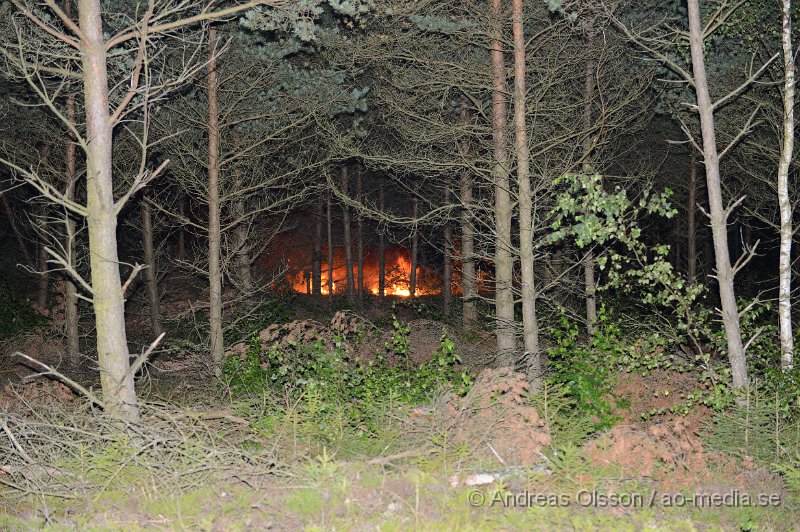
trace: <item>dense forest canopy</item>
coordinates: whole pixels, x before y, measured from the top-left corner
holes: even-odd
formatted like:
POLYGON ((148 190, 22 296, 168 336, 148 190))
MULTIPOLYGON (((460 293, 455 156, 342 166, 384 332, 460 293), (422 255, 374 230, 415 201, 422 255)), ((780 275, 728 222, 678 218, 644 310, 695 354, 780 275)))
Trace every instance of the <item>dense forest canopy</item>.
MULTIPOLYGON (((794 147, 797 49, 793 3, 714 0, 271 0, 198 2, 179 0, 6 0, 0 4, 0 173, 2 259, 0 338, 13 340, 33 329, 56 342, 57 359, 35 349, 9 348, 7 367, 22 363, 64 382, 103 415, 130 424, 143 423, 143 376, 159 361, 190 352, 205 380, 238 392, 290 383, 305 394, 336 373, 357 372, 359 389, 393 381, 401 352, 408 371, 429 377, 423 358, 413 372, 407 355, 415 337, 402 313, 442 326, 437 378, 399 396, 417 402, 451 377, 469 389, 480 369, 512 372, 532 405, 553 386, 564 386, 575 408, 594 415, 594 432, 615 424, 612 380, 617 373, 663 371, 694 374, 696 390, 685 394, 686 412, 701 405, 726 415, 746 409, 755 390, 769 390, 785 423, 796 422, 795 350, 800 239, 797 234, 798 168, 794 147), (376 356, 366 328, 342 317, 361 316, 381 339, 376 356), (332 353, 347 353, 345 366, 323 373, 332 353), (321 358, 305 367, 301 362, 313 345, 321 358), (333 316, 334 324, 323 341, 317 326, 333 316)), ((774 441, 780 459, 792 454, 774 441)))

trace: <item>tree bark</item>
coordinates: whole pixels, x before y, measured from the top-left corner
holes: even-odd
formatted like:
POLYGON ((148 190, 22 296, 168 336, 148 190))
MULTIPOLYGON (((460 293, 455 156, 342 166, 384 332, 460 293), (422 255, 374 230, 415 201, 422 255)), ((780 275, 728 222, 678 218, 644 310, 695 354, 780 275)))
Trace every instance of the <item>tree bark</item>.
POLYGON ((794 347, 791 308, 792 252, 793 231, 792 206, 789 191, 789 173, 793 156, 794 144, 795 69, 792 39, 791 0, 783 0, 782 15, 782 46, 784 63, 783 120, 783 142, 778 172, 778 181, 777 185, 780 215, 779 289, 779 300, 778 304, 782 369, 788 370, 793 368, 793 351, 794 347))
POLYGON ((327 197, 327 234, 328 256, 328 278, 327 282, 328 288, 328 295, 329 303, 332 303, 334 291, 334 287, 333 272, 334 268, 333 264, 334 260, 333 241, 332 205, 331 195, 329 190, 327 197))
POLYGON ((319 297, 321 296, 321 288, 322 252, 323 222, 324 210, 323 199, 321 195, 316 204, 314 217, 315 223, 312 263, 312 295, 319 297))
MULTIPOLYGON (((583 173, 588 175, 594 172, 590 159, 593 143, 589 133, 592 127, 592 107, 594 96, 594 75, 595 65, 593 60, 589 59, 584 66, 584 94, 585 102, 583 112, 583 126, 585 133, 583 149, 584 155, 583 173)), ((584 276, 586 320, 587 333, 592 336, 597 318, 597 285, 595 277, 595 263, 594 254, 591 248, 584 255, 584 276)), ((594 42, 593 36, 590 30, 587 40, 588 48, 592 50, 594 42)))
POLYGON ((690 163, 688 189, 687 220, 687 277, 690 283, 694 283, 696 279, 697 257, 697 251, 696 232, 697 234, 696 221, 697 187, 697 156, 696 149, 692 146, 690 149, 690 163))
MULTIPOLYGON (((460 177, 460 192, 462 206, 460 223, 461 227, 461 246, 462 308, 462 326, 466 327, 477 321, 477 307, 476 300, 477 294, 474 251, 474 232, 472 222, 473 184, 469 170, 464 169, 460 177)), ((462 101, 460 111, 460 120, 463 126, 467 125, 469 120, 468 109, 466 101, 462 101)), ((460 147, 462 157, 466 160, 469 154, 469 139, 463 138, 460 147)))
POLYGON ((417 282, 417 273, 419 249, 419 236, 418 227, 416 221, 419 215, 419 202, 415 190, 415 194, 412 200, 411 218, 413 219, 410 258, 409 291, 409 297, 414 298, 416 294, 417 282))
POLYGON ((120 277, 116 235, 117 219, 113 190, 112 163, 113 129, 109 109, 109 95, 106 48, 103 33, 101 0, 79 0, 79 22, 82 33, 81 48, 85 97, 87 140, 87 219, 90 253, 91 282, 96 326, 98 360, 103 398, 108 413, 134 422, 139 418, 133 375, 130 371, 129 351, 126 337, 124 299, 120 277))
MULTIPOLYGON (((64 279, 65 301, 65 332, 67 343, 67 361, 74 366, 78 366, 80 350, 78 294, 76 285, 68 274, 64 279)), ((74 200, 76 183, 76 146, 69 132, 65 138, 65 198, 70 201, 74 200)), ((75 239, 76 225, 69 213, 65 213, 65 237, 64 248, 66 252, 66 259, 71 267, 75 267, 75 239)), ((75 124, 75 95, 69 95, 66 104, 66 119, 71 124, 75 124)), ((71 18, 72 6, 72 0, 66 0, 63 5, 66 16, 71 18)))
POLYGON ((506 135, 507 120, 506 115, 506 86, 504 54, 502 40, 502 0, 491 0, 491 58, 493 83, 492 100, 492 131, 494 151, 493 177, 495 197, 494 209, 495 227, 495 253, 494 258, 495 282, 496 333, 498 361, 501 365, 511 366, 515 365, 516 345, 514 325, 513 272, 514 261, 511 249, 511 234, 513 210, 510 194, 509 164, 506 135))
POLYGON ((528 144, 526 112, 526 54, 523 22, 523 0, 512 0, 512 15, 514 51, 514 109, 515 143, 519 197, 519 221, 522 311, 526 372, 529 381, 536 392, 542 385, 542 369, 539 344, 539 330, 536 309, 536 294, 534 270, 533 217, 533 203, 530 170, 530 154, 528 144))
POLYGON ((48 298, 49 279, 48 272, 49 267, 47 262, 48 256, 46 249, 45 236, 47 233, 47 222, 43 220, 46 218, 46 209, 43 209, 41 234, 39 236, 37 248, 37 267, 38 271, 36 303, 39 309, 45 310, 47 306, 48 298))
MULTIPOLYGON (((184 224, 182 220, 178 228, 178 237, 176 254, 178 259, 184 259, 186 254, 185 224, 184 224)), ((186 215, 186 197, 181 197, 179 201, 178 212, 181 219, 183 219, 186 215)))
POLYGON ((216 47, 217 29, 212 26, 209 30, 209 58, 207 74, 208 122, 208 191, 209 195, 208 206, 209 270, 210 342, 211 355, 216 375, 220 376, 224 354, 222 295, 221 248, 220 215, 219 164, 219 114, 218 91, 217 56, 216 47))
MULTIPOLYGON (((452 266, 453 244, 453 238, 452 225, 449 219, 445 221, 443 231, 443 273, 442 284, 443 314, 447 319, 450 314, 451 301, 452 297, 452 266)), ((444 205, 449 205, 451 200, 451 193, 449 185, 446 185, 444 191, 444 205)))
POLYGON ((152 212, 145 196, 142 200, 141 212, 143 237, 144 261, 146 267, 143 272, 147 293, 152 331, 155 337, 161 336, 163 330, 161 321, 160 306, 160 299, 157 281, 157 276, 155 255, 153 241, 153 233, 152 212))
MULTIPOLYGON (((355 307, 356 303, 355 290, 355 282, 353 269, 354 265, 352 247, 351 222, 349 207, 344 203, 342 204, 343 226, 343 232, 345 251, 346 274, 347 286, 347 297, 348 303, 351 309, 355 307)), ((341 168, 341 185, 343 194, 347 195, 348 191, 348 167, 344 164, 341 168)))
MULTIPOLYGON (((363 223, 363 217, 357 212, 356 219, 357 259, 358 293, 358 306, 363 308, 364 302, 364 246, 363 223)), ((363 168, 359 164, 356 168, 356 198, 360 201, 362 195, 363 183, 363 168)))
POLYGON ((254 293, 254 288, 251 268, 252 260, 248 243, 248 227, 245 221, 247 208, 244 199, 237 199, 234 204, 233 208, 235 218, 240 221, 235 230, 235 242, 236 246, 235 263, 236 274, 240 292, 247 300, 252 300, 254 293))
POLYGON ((727 235, 727 226, 728 214, 724 208, 715 127, 714 108, 710 97, 703 50, 703 28, 700 17, 699 0, 688 0, 688 12, 691 55, 698 109, 702 133, 702 145, 706 174, 707 188, 716 266, 716 277, 718 282, 722 311, 722 317, 727 339, 728 357, 732 372, 732 382, 735 388, 742 388, 748 384, 745 349, 741 339, 740 322, 736 301, 734 282, 735 273, 731 265, 727 235))
MULTIPOLYGON (((381 299, 385 299, 385 276, 386 270, 385 247, 385 236, 382 230, 378 234, 379 239, 378 246, 378 270, 378 294, 381 299)), ((385 211, 385 194, 383 181, 381 183, 378 191, 379 199, 378 197, 380 213, 385 211)))

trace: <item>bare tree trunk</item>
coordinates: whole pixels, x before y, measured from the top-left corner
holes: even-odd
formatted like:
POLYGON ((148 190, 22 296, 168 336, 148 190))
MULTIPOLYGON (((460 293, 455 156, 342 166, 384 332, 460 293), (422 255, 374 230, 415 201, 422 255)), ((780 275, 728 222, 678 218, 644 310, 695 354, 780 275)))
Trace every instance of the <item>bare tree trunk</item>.
POLYGON ((208 169, 208 184, 209 198, 208 202, 209 230, 209 275, 210 339, 211 355, 216 375, 220 376, 224 353, 222 297, 221 245, 219 173, 219 118, 218 95, 218 76, 216 68, 217 56, 216 49, 217 29, 212 26, 209 30, 209 58, 207 78, 208 102, 208 150, 209 154, 208 169))
MULTIPOLYGON (((590 59, 584 64, 584 80, 585 84, 584 93, 585 102, 583 112, 583 127, 585 132, 584 145, 584 159, 583 172, 588 175, 594 171, 589 159, 593 148, 590 132, 592 125, 592 107, 594 96, 594 72, 595 68, 594 61, 590 59)), ((587 333, 592 336, 597 318, 597 286, 595 276, 595 261, 593 252, 590 248, 584 256, 584 274, 586 321, 587 333)), ((594 40, 590 30, 588 37, 588 49, 592 49, 594 40)))
MULTIPOLYGON (((378 254, 379 268, 378 277, 378 294, 381 299, 385 299, 385 274, 386 270, 385 249, 385 237, 383 231, 379 231, 378 254)), ((378 192, 379 196, 379 208, 380 212, 384 212, 385 208, 385 197, 384 184, 381 182, 378 192)))
MULTIPOLYGON (((358 303, 361 308, 364 304, 364 246, 363 223, 363 219, 361 215, 357 213, 356 220, 357 257, 358 293, 358 303)), ((363 168, 360 164, 356 168, 356 198, 360 201, 362 195, 363 183, 363 168)))
POLYGON ((783 103, 784 114, 783 127, 783 142, 778 173, 778 190, 780 218, 779 289, 779 318, 781 353, 781 366, 785 371, 793 368, 793 352, 794 346, 791 310, 792 248, 793 232, 792 207, 789 191, 789 172, 793 157, 795 120, 794 116, 795 94, 795 70, 792 40, 791 0, 783 0, 782 15, 782 43, 784 63, 784 80, 783 103))
MULTIPOLYGON (((443 277, 442 281, 443 313, 446 318, 450 316, 450 309, 452 296, 451 292, 452 284, 452 267, 453 239, 452 224, 446 219, 443 231, 443 277)), ((444 191, 444 205, 449 205, 451 200, 450 186, 446 185, 444 191)))
POLYGON ((505 64, 503 48, 501 0, 491 0, 491 55, 493 86, 492 97, 492 130, 494 150, 494 160, 493 177, 495 197, 494 212, 496 237, 494 261, 495 273, 495 288, 496 330, 498 361, 501 365, 510 366, 515 364, 516 341, 514 327, 513 273, 514 260, 511 250, 511 233, 513 213, 513 207, 510 196, 509 161, 506 141, 506 93, 505 64))
POLYGON ((129 351, 126 337, 124 299, 120 276, 116 234, 117 220, 113 189, 112 167, 113 127, 109 110, 109 96, 106 49, 103 32, 101 0, 79 0, 79 22, 82 33, 81 46, 85 94, 87 147, 87 219, 90 253, 91 280, 93 304, 95 314, 98 360, 104 402, 108 413, 133 421, 139 418, 133 374, 130 370, 129 351))
POLYGON ((235 265, 237 280, 239 284, 240 293, 249 300, 254 296, 254 288, 251 268, 252 260, 248 243, 248 228, 245 221, 247 208, 243 199, 237 199, 233 206, 235 218, 242 221, 235 228, 236 248, 235 265))
POLYGON ((153 334, 157 337, 161 335, 163 331, 160 312, 160 301, 157 278, 156 264, 153 241, 153 233, 152 214, 150 206, 145 196, 142 200, 141 212, 142 222, 144 258, 144 262, 146 267, 143 273, 146 285, 150 316, 152 330, 153 334))
POLYGON ((9 224, 14 234, 21 252, 25 258, 26 265, 32 268, 36 266, 33 258, 29 251, 25 240, 16 223, 13 208, 7 197, 4 193, 0 193, 0 201, 2 201, 5 212, 9 222, 9 224))
POLYGON ((36 304, 39 309, 45 310, 47 306, 49 282, 48 271, 49 267, 47 262, 48 256, 46 249, 45 236, 48 231, 46 219, 46 208, 42 213, 42 222, 41 233, 39 236, 37 248, 37 267, 39 275, 37 279, 37 287, 36 304))
MULTIPOLYGON (((350 308, 354 308, 356 304, 355 289, 355 284, 353 268, 352 238, 351 231, 351 220, 349 208, 345 203, 342 204, 343 224, 343 232, 345 252, 346 273, 347 285, 347 297, 350 308)), ((341 168, 341 184, 342 190, 345 195, 348 193, 348 167, 344 164, 341 168)))
POLYGON ((714 108, 710 97, 703 50, 703 28, 700 17, 699 0, 688 0, 688 12, 691 54, 697 102, 702 132, 702 146, 706 172, 707 189, 716 263, 716 277, 718 282, 722 311, 722 317, 727 339, 728 357, 732 372, 732 382, 735 388, 742 388, 748 384, 745 349, 741 337, 739 313, 737 308, 734 284, 735 273, 730 262, 727 234, 728 211, 724 208, 715 127, 714 108))
POLYGON ((688 187, 687 222, 687 277, 690 283, 695 282, 696 276, 697 259, 696 226, 697 183, 697 155, 695 147, 690 147, 690 167, 688 187))
POLYGON ((328 286, 328 298, 330 303, 332 304, 333 294, 334 294, 333 265, 334 258, 333 243, 332 205, 330 192, 328 192, 327 199, 327 234, 328 256, 328 278, 327 282, 328 286))
POLYGON ((418 227, 416 221, 419 215, 419 204, 415 188, 415 194, 412 200, 412 208, 411 217, 414 222, 412 228, 412 234, 410 255, 410 259, 409 294, 412 299, 416 296, 417 279, 418 255, 419 247, 419 236, 418 227))
POLYGON ((322 241, 324 208, 322 195, 318 199, 315 210, 315 225, 312 262, 312 295, 317 296, 321 296, 321 281, 322 259, 322 241))
MULTIPOLYGON (((71 277, 67 275, 64 280, 65 300, 65 333, 67 341, 67 359, 71 365, 77 366, 79 362, 80 345, 78 303, 78 295, 77 288, 71 277)), ((65 191, 65 198, 69 201, 73 201, 75 197, 76 175, 76 146, 69 132, 66 137, 65 164, 66 162, 65 175, 66 184, 65 191)), ((76 226, 74 221, 66 211, 65 216, 65 237, 64 248, 66 252, 66 259, 71 267, 75 267, 75 238, 76 226)), ((69 95, 66 104, 66 119, 71 124, 75 124, 75 99, 74 95, 69 95)), ((64 7, 66 16, 72 18, 72 0, 65 0, 64 7)))
MULTIPOLYGON (((178 259, 184 259, 186 254, 185 232, 185 224, 181 221, 181 223, 178 229, 177 256, 178 259)), ((178 212, 182 221, 186 217, 186 198, 182 196, 179 201, 178 212)))
POLYGON ((542 383, 542 368, 540 355, 538 319, 536 313, 536 294, 534 270, 533 217, 533 203, 530 172, 530 154, 528 144, 526 112, 526 54, 523 21, 523 0, 512 0, 512 15, 514 42, 514 63, 515 67, 514 102, 515 148, 517 160, 517 173, 519 193, 519 222, 523 334, 527 377, 534 390, 538 390, 542 383))
MULTIPOLYGON (((476 298, 477 294, 474 251, 474 232, 472 222, 473 184, 469 170, 463 170, 460 179, 460 193, 463 206, 460 223, 461 227, 461 262, 462 296, 463 303, 462 310, 462 325, 465 327, 477 321, 477 311, 476 298)), ((466 126, 469 120, 467 102, 462 100, 460 111, 460 118, 462 125, 466 126)), ((469 141, 464 137, 460 147, 462 156, 466 159, 469 153, 469 141)))

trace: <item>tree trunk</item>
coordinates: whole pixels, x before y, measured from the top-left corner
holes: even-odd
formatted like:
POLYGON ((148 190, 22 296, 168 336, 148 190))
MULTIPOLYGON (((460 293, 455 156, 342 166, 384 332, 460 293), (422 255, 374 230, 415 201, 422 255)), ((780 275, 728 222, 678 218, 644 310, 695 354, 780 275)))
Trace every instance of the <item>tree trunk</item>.
POLYGON ((322 252, 323 222, 324 210, 323 199, 321 195, 316 204, 314 217, 315 221, 315 225, 312 262, 312 295, 320 297, 322 292, 321 288, 322 252))
MULTIPOLYGON (((452 267, 453 241, 452 226, 449 219, 445 221, 445 225, 443 231, 443 276, 442 281, 443 313, 445 318, 449 318, 452 295, 451 293, 452 283, 452 267)), ((449 205, 451 200, 450 195, 450 187, 446 185, 444 191, 444 205, 449 205)))
POLYGON ((687 221, 687 277, 690 283, 694 283, 696 279, 696 269, 697 265, 696 220, 697 188, 697 156, 696 149, 692 146, 690 149, 690 166, 688 188, 687 221))
POLYGON ((727 226, 728 214, 725 209, 723 201, 718 152, 716 143, 715 124, 713 104, 710 97, 703 50, 703 28, 700 17, 699 0, 688 0, 688 12, 692 66, 694 75, 697 103, 702 133, 702 146, 706 173, 707 189, 716 264, 716 275, 718 283, 722 310, 722 317, 727 339, 728 357, 732 372, 732 383, 737 389, 748 385, 745 349, 741 340, 740 321, 736 301, 734 282, 735 273, 731 265, 727 235, 727 226))
MULTIPOLYGON (((385 275, 386 271, 385 248, 385 236, 382 230, 378 234, 379 239, 378 246, 378 270, 378 294, 381 299, 385 299, 385 275)), ((385 209, 385 193, 383 183, 381 182, 378 192, 379 196, 379 209, 382 214, 385 209)))
MULTIPOLYGON (((235 263, 236 274, 240 292, 245 298, 252 301, 254 294, 254 288, 251 268, 252 260, 248 243, 248 224, 244 221, 247 213, 247 208, 243 199, 237 199, 234 204, 233 208, 234 212, 234 217, 240 221, 235 230, 235 242, 236 246, 235 263)), ((240 189, 238 183, 236 188, 240 189)))
MULTIPOLYGON (((474 252, 474 232, 472 222, 473 184, 469 170, 465 169, 462 173, 460 179, 460 188, 461 202, 463 206, 460 223, 461 227, 461 264, 462 298, 463 302, 462 309, 462 325, 466 327, 477 321, 477 309, 476 298, 477 294, 474 252)), ((466 101, 461 101, 460 120, 463 126, 468 125, 468 109, 466 101)), ((463 138, 460 147, 462 157, 466 160, 469 154, 469 139, 463 138)))
POLYGON ((217 54, 216 47, 217 29, 212 26, 209 30, 209 59, 207 76, 208 104, 208 151, 209 155, 208 168, 208 186, 209 198, 208 203, 209 273, 210 341, 211 355, 216 375, 220 376, 224 353, 222 297, 220 206, 219 173, 219 118, 218 95, 218 75, 216 70, 217 54))
MULTIPOLYGON (((584 64, 585 102, 583 112, 583 126, 585 134, 583 147, 584 155, 583 173, 588 175, 595 172, 590 161, 590 157, 593 145, 590 133, 592 126, 592 107, 594 95, 594 72, 595 68, 594 61, 590 59, 584 64)), ((593 252, 590 248, 584 256, 584 276, 586 320, 587 333, 592 336, 597 318, 597 286, 595 276, 595 261, 593 252)), ((593 48, 594 40, 590 30, 587 42, 589 50, 593 48)))
MULTIPOLYGON (((363 223, 363 219, 361 215, 357 213, 356 220, 357 257, 358 293, 358 306, 363 308, 364 302, 364 246, 363 223)), ((356 168, 356 198, 360 201, 362 195, 363 183, 363 169, 359 164, 356 168)))
POLYGON ((496 331, 498 362, 506 367, 515 365, 516 347, 514 324, 513 270, 514 261, 511 249, 511 233, 513 213, 513 207, 510 196, 509 164, 506 135, 507 120, 506 115, 506 92, 505 65, 503 48, 501 0, 491 0, 491 17, 492 31, 491 56, 493 85, 492 98, 492 131, 494 150, 493 182, 495 195, 494 212, 496 237, 494 261, 495 273, 495 289, 496 331))
POLYGON ((48 256, 46 249, 45 236, 48 231, 46 219, 46 208, 41 215, 43 220, 40 236, 39 234, 37 249, 37 267, 39 274, 37 281, 37 287, 36 304, 39 309, 44 310, 47 308, 49 282, 48 271, 49 267, 47 262, 48 256))
MULTIPOLYGON (((178 259, 184 259, 186 254, 185 232, 185 225, 182 220, 178 228, 178 237, 176 254, 178 259)), ((186 215, 186 197, 181 197, 179 201, 178 211, 181 221, 186 215)))
MULTIPOLYGON (((64 280, 65 300, 65 332, 67 343, 67 360, 73 366, 78 366, 80 349, 78 296, 77 288, 71 277, 67 275, 64 280)), ((76 146, 69 132, 65 139, 66 143, 65 156, 65 177, 66 183, 64 198, 72 202, 75 198, 76 174, 76 146)), ((75 253, 75 238, 76 224, 69 214, 65 212, 65 238, 64 247, 68 264, 72 267, 76 266, 75 253)), ((75 97, 71 95, 67 97, 66 108, 66 119, 71 124, 75 123, 75 97)), ((65 0, 65 15, 71 18, 72 0, 65 0)))
POLYGON ((416 222, 419 215, 419 202, 415 190, 415 194, 412 200, 412 208, 411 217, 413 221, 410 257, 409 292, 409 297, 414 298, 416 294, 417 282, 418 253, 419 249, 419 237, 418 226, 416 222))
POLYGON ((512 0, 512 15, 514 42, 514 63, 515 67, 514 100, 515 147, 517 162, 517 173, 519 193, 519 224, 520 246, 522 312, 526 371, 527 377, 534 390, 538 390, 542 383, 542 369, 539 345, 539 331, 536 310, 536 294, 534 270, 533 217, 533 203, 530 172, 530 154, 528 144, 526 112, 526 54, 523 23, 523 0, 512 0))
POLYGON ((103 399, 108 413, 132 421, 139 419, 133 374, 130 370, 129 351, 126 337, 124 299, 120 276, 116 234, 117 220, 113 190, 112 166, 113 126, 110 115, 106 49, 103 32, 101 0, 79 0, 79 23, 83 36, 81 40, 86 113, 87 157, 87 219, 90 253, 91 280, 96 326, 98 361, 103 399))
POLYGON ((163 330, 160 312, 160 301, 157 278, 156 264, 153 241, 153 233, 152 214, 150 206, 145 196, 142 200, 141 214, 142 220, 144 258, 144 262, 146 267, 143 272, 147 293, 152 331, 155 337, 161 336, 163 330))
POLYGON ((783 125, 783 142, 778 172, 778 192, 780 216, 779 293, 779 305, 778 303, 781 352, 781 366, 785 371, 793 368, 793 332, 791 310, 792 247, 793 233, 792 206, 789 193, 789 172, 793 156, 794 140, 795 70, 792 40, 791 0, 783 0, 782 17, 782 42, 784 65, 784 80, 783 103, 784 116, 783 125))
MULTIPOLYGON (((346 273, 347 287, 347 297, 348 303, 351 309, 355 307, 356 303, 354 274, 353 269, 354 265, 352 249, 351 221, 349 207, 344 203, 342 204, 343 226, 343 232, 345 252, 346 273)), ((344 164, 341 168, 341 184, 343 195, 348 195, 348 167, 344 164)))
POLYGON ((328 298, 331 305, 334 293, 333 266, 334 257, 333 246, 333 234, 332 211, 332 204, 330 191, 328 192, 327 199, 327 234, 328 256, 328 278, 327 282, 328 288, 328 298))
POLYGON ((0 193, 0 201, 2 201, 5 212, 9 222, 9 224, 14 234, 21 252, 25 258, 26 265, 32 268, 36 266, 32 256, 29 251, 25 240, 16 223, 13 208, 5 193, 0 193))

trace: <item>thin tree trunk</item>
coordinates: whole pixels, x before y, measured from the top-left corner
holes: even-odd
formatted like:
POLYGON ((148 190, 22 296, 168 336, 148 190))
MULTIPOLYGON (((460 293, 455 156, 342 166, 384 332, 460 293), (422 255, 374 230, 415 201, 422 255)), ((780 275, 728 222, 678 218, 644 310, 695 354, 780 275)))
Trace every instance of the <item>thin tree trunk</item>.
POLYGON ((235 201, 233 208, 235 218, 240 221, 235 230, 236 245, 235 264, 236 274, 239 285, 240 293, 249 300, 252 300, 254 293, 254 288, 251 268, 252 260, 248 243, 248 226, 245 221, 247 208, 243 199, 239 199, 235 201))
POLYGON ((792 248, 793 232, 792 207, 789 192, 789 172, 793 156, 795 119, 794 118, 795 92, 795 70, 792 40, 791 0, 783 0, 782 17, 782 43, 784 63, 784 80, 783 103, 784 116, 783 125, 783 142, 778 173, 778 190, 780 218, 779 289, 779 319, 782 369, 787 370, 793 368, 793 352, 794 346, 791 310, 792 248))
MULTIPOLYGON (((184 224, 182 220, 181 222, 178 228, 177 257, 179 259, 184 259, 186 254, 186 247, 185 236, 186 232, 184 224)), ((178 212, 181 220, 186 216, 186 197, 181 197, 179 201, 178 212)))
POLYGON ((219 118, 218 93, 217 54, 216 49, 217 29, 212 26, 209 30, 209 59, 207 76, 208 104, 208 151, 209 155, 208 168, 208 184, 209 198, 208 202, 209 230, 209 275, 210 339, 211 355, 216 375, 220 376, 224 353, 222 298, 220 204, 219 175, 219 118))
MULTIPOLYGON (((361 308, 364 304, 364 246, 363 223, 363 219, 361 215, 357 213, 356 220, 357 259, 358 291, 358 303, 361 308)), ((363 169, 359 164, 356 168, 356 198, 360 201, 362 195, 363 183, 363 169)))
MULTIPOLYGON (((378 276, 378 294, 381 299, 385 299, 385 276, 386 270, 385 247, 385 237, 383 231, 379 231, 378 254, 379 269, 378 276)), ((378 191, 379 197, 379 210, 383 213, 385 209, 385 194, 383 181, 381 183, 378 191)))
POLYGON ((318 199, 315 210, 315 225, 312 262, 312 295, 319 297, 321 293, 322 250, 323 224, 324 209, 323 199, 321 195, 318 199))
MULTIPOLYGON (((594 172, 590 159, 591 152, 593 148, 590 132, 592 125, 592 107, 594 96, 594 75, 595 65, 593 60, 589 59, 584 66, 585 102, 583 112, 583 126, 585 135, 583 148, 584 154, 583 172, 588 175, 594 172)), ((597 318, 597 286, 595 276, 595 262, 593 250, 589 249, 584 258, 584 274, 586 321, 587 333, 592 336, 597 318)), ((588 48, 592 49, 594 40, 590 30, 587 40, 588 48)))
POLYGON ((45 212, 45 209, 42 216, 43 221, 40 236, 39 234, 37 249, 37 267, 38 271, 36 303, 39 309, 45 310, 47 306, 49 282, 48 269, 46 245, 44 239, 48 231, 45 212))
POLYGON ((696 221, 697 187, 697 156, 696 149, 692 146, 690 149, 690 167, 688 187, 687 222, 687 277, 690 283, 695 282, 696 276, 697 260, 696 221))
MULTIPOLYGON (((347 284, 347 297, 348 303, 351 309, 355 307, 356 303, 354 274, 353 269, 354 265, 352 249, 351 221, 349 207, 344 203, 342 204, 343 224, 343 232, 345 251, 346 274, 347 284)), ((348 194, 348 167, 344 164, 341 168, 341 186, 344 195, 348 194)))
POLYGON ((89 241, 92 295, 95 315, 98 361, 104 403, 109 413, 134 422, 139 418, 133 374, 130 370, 129 351, 126 337, 124 299, 120 276, 116 234, 117 220, 113 189, 112 167, 113 127, 110 115, 106 49, 103 32, 101 0, 79 0, 79 24, 83 34, 81 39, 86 113, 87 153, 87 220, 89 241))
POLYGON ((542 372, 539 343, 539 331, 536 310, 536 294, 534 270, 533 217, 533 203, 530 172, 530 154, 528 146, 526 111, 526 54, 523 21, 523 0, 512 0, 512 15, 514 42, 514 61, 515 67, 514 104, 515 146, 517 161, 517 173, 519 193, 519 222, 523 334, 527 377, 534 390, 539 390, 542 382, 542 372))
POLYGON ((333 263, 334 259, 333 240, 332 206, 331 195, 328 191, 327 200, 327 235, 328 257, 328 278, 327 282, 328 288, 328 298, 330 303, 332 304, 334 289, 333 271, 334 269, 333 263))
MULTIPOLYGON (((462 308, 462 325, 465 327, 477 321, 477 309, 476 298, 477 294, 474 252, 474 232, 472 222, 473 184, 469 170, 463 170, 460 179, 460 193, 463 206, 461 213, 461 246, 462 308)), ((467 102, 462 100, 460 111, 460 120, 463 126, 467 125, 469 120, 467 102)), ((469 154, 469 140, 465 137, 460 144, 461 156, 466 159, 469 154)))
MULTIPOLYGON (((77 288, 71 277, 67 275, 64 282, 65 298, 65 332, 67 343, 67 359, 71 365, 77 366, 79 362, 80 347, 78 301, 78 295, 77 288)), ((66 143, 65 154, 65 178, 66 182, 65 197, 68 201, 73 201, 75 197, 76 177, 76 146, 69 132, 65 139, 66 143)), ((75 238, 76 224, 69 214, 65 212, 65 237, 64 248, 66 252, 66 260, 71 267, 75 267, 75 238)), ((66 104, 66 119, 71 124, 75 124, 75 95, 69 95, 66 104)), ((64 0, 64 10, 67 17, 72 18, 72 0, 64 0)))
POLYGON ((492 131, 494 150, 494 160, 493 177, 495 197, 494 212, 496 237, 494 261, 495 273, 495 289, 496 331, 498 360, 501 365, 510 366, 515 365, 516 347, 514 324, 513 272, 514 261, 511 249, 511 235, 513 212, 513 207, 510 196, 509 164, 506 135, 507 120, 506 115, 506 87, 504 54, 502 40, 502 0, 491 0, 491 58, 493 83, 492 100, 492 131))
POLYGON ((161 335, 163 331, 160 312, 160 301, 157 278, 156 264, 153 241, 153 233, 152 214, 150 206, 146 198, 143 198, 141 207, 143 248, 144 250, 144 262, 146 267, 143 272, 147 293, 151 325, 153 334, 157 337, 161 335))
POLYGON ((727 339, 728 357, 732 372, 732 383, 737 389, 748 385, 745 349, 741 337, 739 313, 737 308, 734 283, 735 274, 730 261, 727 234, 728 213, 724 207, 718 153, 717 148, 713 105, 710 97, 703 50, 703 28, 700 17, 699 0, 688 0, 688 12, 691 54, 697 102, 702 132, 702 146, 705 165, 708 197, 716 263, 716 277, 718 282, 722 311, 722 318, 727 339))
MULTIPOLYGON (((442 281, 443 313, 446 319, 449 317, 452 297, 452 266, 453 244, 452 224, 446 219, 443 231, 443 277, 442 281)), ((444 205, 449 205, 451 200, 450 186, 446 185, 444 191, 444 205)))
POLYGON ((414 298, 416 294, 417 282, 418 253, 419 249, 419 236, 418 227, 416 221, 419 215, 419 203, 415 189, 415 194, 412 200, 412 206, 411 217, 413 221, 410 257, 409 293, 411 298, 414 298))
POLYGON ((13 208, 5 193, 0 193, 0 201, 2 201, 5 212, 9 222, 9 224, 14 234, 21 252, 25 258, 26 265, 32 268, 36 266, 36 264, 29 250, 24 238, 17 225, 15 219, 13 208))

